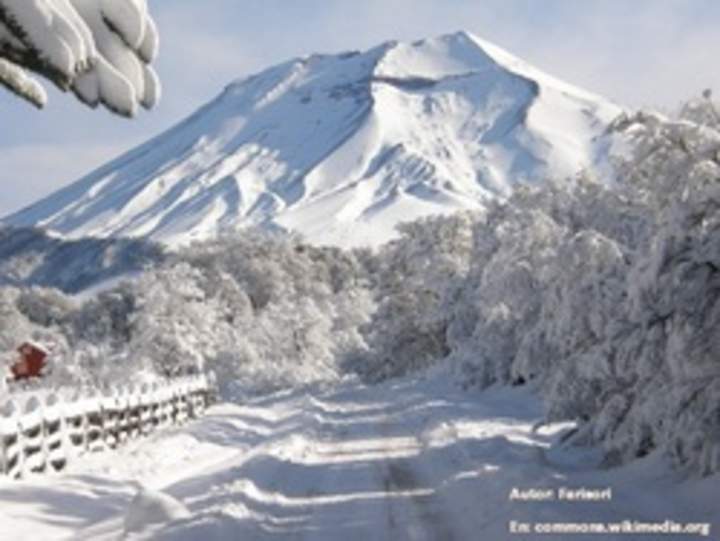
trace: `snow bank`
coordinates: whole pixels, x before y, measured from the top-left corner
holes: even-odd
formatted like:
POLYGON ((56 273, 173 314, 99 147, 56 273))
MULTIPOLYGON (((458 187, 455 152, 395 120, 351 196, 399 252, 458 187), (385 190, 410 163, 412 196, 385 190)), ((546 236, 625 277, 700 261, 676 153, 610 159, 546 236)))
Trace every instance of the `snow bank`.
POLYGON ((124 535, 141 533, 155 527, 172 521, 190 517, 190 513, 182 502, 163 492, 150 490, 141 486, 128 507, 124 517, 124 535))

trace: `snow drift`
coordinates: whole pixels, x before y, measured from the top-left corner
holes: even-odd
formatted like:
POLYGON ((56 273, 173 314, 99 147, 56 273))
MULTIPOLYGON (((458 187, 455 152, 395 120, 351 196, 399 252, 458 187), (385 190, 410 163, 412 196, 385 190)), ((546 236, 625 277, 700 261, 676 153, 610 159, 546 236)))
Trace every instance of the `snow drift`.
POLYGON ((493 45, 463 32, 408 44, 388 42, 366 52, 298 58, 227 86, 221 95, 174 128, 45 199, 7 218, 5 223, 17 226, 40 226, 71 237, 147 237, 173 245, 207 239, 251 225, 301 232, 311 242, 351 246, 383 243, 394 235, 395 224, 428 215, 482 207, 486 200, 507 195, 517 183, 531 183, 547 177, 565 178, 604 162, 606 147, 603 135, 610 121, 622 111, 617 106, 547 75, 493 45))
POLYGON ((190 513, 184 504, 171 496, 162 492, 149 490, 141 486, 139 491, 130 503, 124 519, 124 533, 127 535, 135 533, 140 533, 154 526, 189 517, 190 513))

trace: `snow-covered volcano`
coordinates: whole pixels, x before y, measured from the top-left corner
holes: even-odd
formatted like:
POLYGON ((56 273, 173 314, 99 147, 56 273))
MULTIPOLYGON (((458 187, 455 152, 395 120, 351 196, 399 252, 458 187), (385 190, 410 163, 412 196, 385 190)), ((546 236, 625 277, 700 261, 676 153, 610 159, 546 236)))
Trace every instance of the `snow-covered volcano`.
POLYGON ((617 106, 545 74, 495 46, 464 32, 411 43, 388 42, 366 52, 298 58, 227 86, 221 95, 172 129, 43 200, 7 218, 4 222, 15 226, 37 225, 68 236, 116 236, 149 237, 175 246, 251 225, 296 230, 313 242, 345 245, 376 244, 391 238, 395 224, 426 215, 480 207, 487 198, 506 195, 516 183, 568 177, 605 159, 603 134, 609 122, 621 111, 617 106))

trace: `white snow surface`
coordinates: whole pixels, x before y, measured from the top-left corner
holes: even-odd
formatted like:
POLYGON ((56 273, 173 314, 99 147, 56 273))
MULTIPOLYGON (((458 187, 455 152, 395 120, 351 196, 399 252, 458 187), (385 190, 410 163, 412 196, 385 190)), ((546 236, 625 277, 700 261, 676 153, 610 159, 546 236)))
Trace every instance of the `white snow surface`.
MULTIPOLYGON (((570 424, 540 425, 543 415, 538 401, 525 390, 508 388, 464 393, 439 380, 433 382, 404 380, 370 388, 350 383, 331 389, 294 390, 251 400, 241 405, 223 404, 213 407, 207 416, 182 428, 156 434, 113 453, 94 455, 65 475, 17 481, 0 481, 0 522, 3 536, 15 540, 198 540, 276 539, 315 540, 411 540, 518 539, 508 531, 509 521, 593 523, 619 522, 625 520, 648 522, 710 523, 710 539, 720 527, 716 506, 720 477, 683 481, 654 454, 621 469, 600 469, 596 453, 556 446, 570 424), (519 502, 508 499, 512 489, 562 488, 613 489, 611 502, 519 502), (137 482, 145 484, 144 494, 137 498, 137 482)), ((648 539, 652 536, 602 535, 603 540, 648 539)), ((696 538, 669 535, 661 539, 696 538)))
POLYGON ((612 103, 545 74, 495 46, 463 32, 412 43, 388 42, 361 54, 317 55, 295 59, 228 86, 221 95, 177 126, 47 198, 5 219, 6 224, 20 226, 37 225, 71 237, 92 236, 150 237, 175 247, 253 225, 302 233, 310 242, 345 246, 378 245, 393 237, 397 223, 428 215, 480 208, 487 199, 506 196, 517 183, 539 182, 550 176, 563 179, 606 162, 608 143, 605 129, 622 110, 612 103))
POLYGON ((183 504, 171 496, 162 492, 149 490, 144 487, 140 486, 137 493, 130 503, 126 512, 123 523, 124 535, 141 534, 157 525, 188 518, 191 514, 183 504))

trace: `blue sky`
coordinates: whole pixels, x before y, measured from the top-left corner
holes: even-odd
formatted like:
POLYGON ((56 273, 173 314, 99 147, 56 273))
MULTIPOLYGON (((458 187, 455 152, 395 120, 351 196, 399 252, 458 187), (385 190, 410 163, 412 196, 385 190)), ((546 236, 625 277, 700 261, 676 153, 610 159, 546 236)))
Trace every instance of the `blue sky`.
POLYGON ((627 105, 672 108, 684 98, 698 94, 703 88, 712 87, 720 92, 720 71, 716 59, 720 46, 720 2, 711 0, 363 0, 359 2, 348 0, 202 0, 150 0, 151 9, 161 29, 162 51, 157 66, 165 88, 161 106, 130 121, 99 111, 89 111, 69 97, 51 90, 48 109, 40 112, 0 90, 0 217, 76 179, 102 163, 170 126, 218 93, 228 82, 292 57, 309 53, 368 48, 388 39, 410 40, 465 29, 497 44, 554 75, 627 105))

